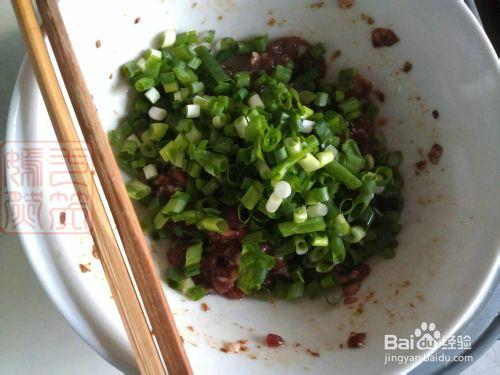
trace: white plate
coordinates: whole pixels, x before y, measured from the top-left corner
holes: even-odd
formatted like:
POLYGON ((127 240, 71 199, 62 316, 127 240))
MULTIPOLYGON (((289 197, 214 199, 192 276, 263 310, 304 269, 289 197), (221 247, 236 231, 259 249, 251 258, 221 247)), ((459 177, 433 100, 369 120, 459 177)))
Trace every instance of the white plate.
MULTIPOLYGON (((240 374, 313 373, 348 373, 408 371, 419 363, 384 365, 383 335, 390 332, 408 338, 422 321, 434 322, 443 335, 452 333, 471 316, 489 288, 498 267, 500 201, 497 196, 500 134, 500 84, 498 62, 480 27, 460 0, 434 1, 357 0, 355 8, 340 11, 335 0, 328 1, 319 9, 309 1, 247 1, 221 0, 173 1, 61 1, 61 9, 71 38, 103 123, 111 129, 126 112, 127 87, 119 81, 118 70, 121 64, 138 55, 164 28, 217 30, 219 36, 242 38, 268 31, 271 36, 300 35, 311 41, 322 41, 330 53, 339 48, 342 56, 331 64, 330 73, 352 65, 374 81, 375 86, 387 95, 381 115, 390 119, 385 128, 391 148, 403 150, 406 201, 396 258, 388 261, 375 259, 371 262, 373 271, 360 292, 361 297, 374 293, 360 315, 344 306, 330 307, 323 300, 269 303, 253 300, 231 301, 215 296, 205 297, 211 312, 202 313, 199 302, 187 302, 176 292, 165 289, 195 372, 204 374, 236 372, 240 374), (402 40, 395 46, 383 49, 372 49, 369 32, 375 25, 392 27, 402 40), (439 166, 430 165, 420 177, 414 174, 414 163, 420 159, 418 148, 427 152, 435 141, 444 146, 444 153, 439 166), (340 349, 351 331, 368 332, 366 347, 358 350, 340 349), (249 351, 237 354, 225 354, 219 350, 223 341, 249 340, 249 351), (263 345, 263 337, 269 332, 279 333, 288 342, 284 348, 270 350, 263 345), (414 64, 410 74, 402 74, 399 69, 407 59, 414 64), (361 12, 371 15, 377 22, 370 27, 360 18, 361 12), (319 359, 307 353, 307 348, 321 353, 319 359), (436 108, 441 116, 436 121, 430 114, 436 108)), ((21 234, 21 240, 34 270, 58 308, 79 334, 105 358, 122 370, 132 372, 136 367, 115 307, 107 289, 99 262, 91 257, 91 242, 88 235, 61 235, 21 234), (92 272, 82 273, 78 265, 88 263, 92 272)), ((55 137, 29 64, 23 64, 14 93, 8 124, 8 141, 54 141, 55 137)), ((41 218, 47 221, 51 203, 45 196, 41 218)), ((18 187, 9 179, 9 189, 27 193, 31 186, 18 187)), ((22 143, 7 143, 16 152, 21 153, 22 143)), ((157 254, 160 265, 165 265, 162 251, 157 254)), ((52 170, 45 161, 46 174, 52 170)))

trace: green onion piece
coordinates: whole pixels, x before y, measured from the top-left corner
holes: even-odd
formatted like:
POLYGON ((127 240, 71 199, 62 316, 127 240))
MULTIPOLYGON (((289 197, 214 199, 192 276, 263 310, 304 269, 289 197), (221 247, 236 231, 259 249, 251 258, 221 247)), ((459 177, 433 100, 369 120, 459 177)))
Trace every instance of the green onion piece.
POLYGON ((136 61, 130 61, 122 66, 122 72, 129 78, 133 78, 140 70, 137 65, 136 61))
POLYGON ((341 182, 345 185, 350 189, 356 189, 360 187, 362 183, 359 179, 346 168, 338 162, 334 160, 330 163, 326 165, 323 169, 326 172, 338 181, 341 182))
POLYGON ((317 153, 315 156, 319 162, 321 167, 324 167, 335 159, 335 153, 330 150, 326 151, 325 151, 317 153))
POLYGON ((317 262, 315 269, 317 272, 322 273, 326 273, 331 271, 335 265, 334 263, 327 261, 322 261, 318 263, 317 262))
POLYGON ((198 81, 198 78, 195 72, 188 67, 185 62, 181 61, 177 61, 175 65, 172 70, 174 73, 177 79, 182 85, 186 86, 190 84, 191 83, 198 81))
POLYGON ((186 206, 190 199, 190 194, 183 192, 178 191, 173 195, 167 203, 160 211, 163 215, 167 215, 182 212, 186 206))
POLYGON ((149 110, 151 105, 147 101, 140 97, 138 97, 134 100, 133 107, 136 112, 148 113, 149 110))
POLYGON ((155 122, 150 124, 147 130, 143 133, 141 137, 144 142, 149 141, 160 141, 165 135, 169 127, 168 124, 155 122))
POLYGON ((310 233, 318 231, 324 231, 326 227, 325 223, 322 217, 314 217, 316 218, 311 218, 301 223, 289 222, 283 222, 278 224, 278 227, 281 233, 284 237, 288 237, 295 234, 303 234, 310 233))
POLYGON ((320 163, 312 154, 308 153, 304 156, 304 158, 298 161, 298 163, 307 173, 313 172, 321 168, 321 164, 320 163))
POLYGON ((247 89, 243 87, 239 89, 238 90, 234 95, 235 99, 241 102, 245 101, 244 100, 248 95, 248 89, 247 89))
POLYGON ((187 298, 193 301, 197 301, 204 297, 205 295, 205 290, 202 286, 196 285, 192 287, 188 288, 184 294, 187 298))
POLYGON ((153 79, 149 77, 144 77, 136 81, 134 85, 136 90, 139 92, 143 92, 153 87, 154 87, 155 83, 154 79, 153 79))
POLYGON ((182 273, 178 268, 169 266, 167 269, 166 275, 167 279, 167 282, 169 286, 175 289, 179 289, 180 288, 180 284, 183 278, 182 273))
POLYGON ((147 185, 136 179, 132 179, 129 183, 126 184, 126 189, 129 197, 134 200, 140 200, 148 196, 151 192, 151 188, 147 185))
POLYGON ((306 221, 307 219, 307 211, 306 206, 300 206, 302 207, 297 207, 294 211, 294 223, 302 223, 306 221))
POLYGON ((215 30, 208 30, 203 36, 202 40, 207 43, 212 43, 214 41, 215 37, 215 30))
POLYGON ((193 144, 197 144, 201 139, 202 138, 202 134, 201 132, 197 130, 197 128, 193 126, 190 131, 189 131, 186 133, 185 134, 186 139, 193 144))
POLYGON ((204 92, 205 88, 205 86, 203 82, 193 82, 189 84, 189 89, 191 94, 199 94, 204 92))
POLYGON ((207 217, 203 219, 202 219, 199 224, 202 230, 213 232, 223 233, 228 230, 229 227, 227 223, 224 219, 217 217, 207 217))
POLYGON ((252 48, 253 48, 251 43, 243 41, 238 41, 237 43, 236 52, 238 55, 242 55, 249 54, 252 52, 252 48))
POLYGON ((329 240, 327 236, 323 234, 321 235, 317 234, 313 234, 312 242, 312 246, 320 247, 324 247, 328 246, 329 242, 329 240))
POLYGON ((242 253, 240 258, 239 269, 238 271, 239 275, 237 282, 237 286, 247 295, 261 289, 262 283, 265 281, 268 271, 272 269, 275 265, 275 258, 263 252, 260 248, 259 243, 244 240, 243 243, 242 253))
POLYGON ((353 226, 347 235, 343 237, 344 240, 349 243, 356 243, 362 240, 366 235, 366 231, 360 226, 353 226))
POLYGON ((219 63, 215 58, 205 46, 199 46, 195 49, 198 55, 202 61, 204 67, 210 75, 218 84, 225 83, 232 81, 229 77, 222 68, 219 63))
POLYGON ((146 160, 143 158, 135 160, 134 160, 130 162, 131 169, 132 168, 143 168, 146 164, 146 160))
POLYGON ((238 88, 246 88, 249 86, 250 82, 250 73, 246 71, 242 71, 234 74, 234 77, 236 81, 235 86, 238 88))
POLYGON ((185 278, 180 282, 179 287, 180 292, 185 295, 189 289, 195 286, 195 285, 192 279, 190 278, 185 278))
POLYGON ((277 163, 280 163, 287 159, 288 155, 285 147, 283 146, 274 151, 274 155, 277 163))
POLYGON ((311 91, 305 90, 299 92, 299 96, 300 100, 302 103, 307 105, 311 103, 316 99, 317 95, 317 94, 311 91))
POLYGON ((200 66, 202 64, 202 60, 199 58, 195 56, 193 58, 187 62, 187 66, 194 70, 197 70, 200 66))
POLYGON ((178 214, 174 214, 168 217, 172 222, 178 222, 182 221, 189 225, 195 224, 202 216, 204 214, 198 211, 191 210, 187 210, 189 211, 184 211, 178 214))
MULTIPOLYGON (((146 60, 144 68, 144 74, 147 78, 148 77, 152 78, 156 80, 158 78, 162 64, 161 56, 157 55, 162 53, 158 51, 153 54, 150 55, 152 56, 147 57, 146 60)), ((148 50, 151 51, 153 50, 148 50)))
POLYGON ((188 166, 187 172, 191 177, 195 178, 199 177, 200 174, 202 170, 202 167, 197 163, 193 161, 191 161, 188 166))
POLYGON ((313 88, 314 90, 314 81, 322 76, 321 75, 321 74, 318 68, 319 67, 312 67, 314 68, 308 70, 304 73, 296 78, 293 83, 296 87, 303 88, 313 88))
POLYGON ((184 271, 184 277, 192 277, 198 275, 200 272, 200 267, 202 252, 203 251, 202 242, 192 245, 187 248, 186 253, 184 271))
POLYGON ((319 107, 324 107, 327 105, 329 97, 329 94, 324 92, 320 92, 316 94, 318 95, 317 96, 314 102, 315 105, 319 107))
POLYGON ((290 81, 292 74, 292 69, 289 68, 281 65, 277 65, 272 75, 276 80, 280 82, 287 83, 290 81))
POLYGON ((334 233, 338 235, 343 236, 349 233, 350 229, 350 225, 349 224, 342 213, 340 213, 334 218, 333 229, 334 233))
POLYGON ((164 48, 167 47, 173 46, 175 44, 176 38, 177 35, 175 30, 169 29, 171 30, 167 30, 161 34, 160 41, 160 47, 164 48))
POLYGON ((295 253, 299 255, 302 255, 307 253, 309 249, 309 246, 303 235, 302 236, 297 235, 293 237, 293 241, 295 246, 295 253))
POLYGON ((373 156, 370 154, 365 154, 364 157, 366 164, 366 168, 367 170, 371 170, 374 167, 375 163, 373 156))
POLYGON ((289 155, 293 155, 301 151, 302 149, 302 145, 301 141, 299 137, 294 137, 292 138, 286 138, 284 141, 286 151, 289 155))
POLYGON ((258 36, 254 38, 253 38, 252 42, 253 46, 253 50, 257 52, 262 53, 266 51, 268 42, 268 35, 266 34, 267 35, 258 36))
POLYGON ((245 193, 240 199, 241 202, 244 207, 249 210, 253 210, 262 198, 263 196, 263 186, 260 182, 256 182, 250 186, 245 193))
POLYGON ((286 297, 287 300, 292 300, 297 299, 303 296, 304 292, 304 283, 299 281, 295 282, 290 285, 287 292, 286 297))
POLYGON ((180 45, 173 47, 171 50, 172 55, 177 59, 181 60, 185 62, 189 62, 195 55, 192 49, 186 45, 180 45))
POLYGON ((197 32, 194 30, 190 30, 176 35, 175 45, 190 44, 196 43, 198 40, 197 32))
POLYGON ((285 161, 279 164, 271 170, 271 175, 273 178, 277 178, 281 179, 292 166, 300 160, 304 158, 307 154, 319 145, 318 140, 313 136, 309 136, 306 140, 305 145, 301 151, 289 156, 285 161))
POLYGON ((339 106, 343 113, 349 113, 358 110, 360 105, 359 101, 355 98, 349 98, 349 99, 339 105, 339 106))
POLYGON ((140 145, 140 152, 145 156, 149 158, 153 158, 157 155, 157 151, 155 143, 151 141, 146 141, 140 145))
POLYGON ((327 255, 329 250, 328 249, 327 247, 315 247, 309 254, 308 256, 310 261, 314 263, 316 263, 322 260, 327 255))
POLYGON ((340 103, 344 101, 345 99, 345 93, 342 91, 336 90, 335 93, 335 99, 336 103, 340 103))
POLYGON ((126 161, 128 161, 132 160, 135 156, 140 143, 138 139, 135 135, 132 135, 124 142, 121 149, 118 154, 119 159, 126 161))
POLYGON ((331 245, 330 247, 331 251, 331 256, 334 264, 335 263, 336 264, 344 262, 346 255, 346 251, 342 238, 335 236, 331 239, 331 245))
POLYGON ((305 204, 307 205, 311 205, 328 201, 330 198, 329 194, 328 189, 327 187, 320 187, 322 188, 317 188, 310 190, 307 194, 305 204))

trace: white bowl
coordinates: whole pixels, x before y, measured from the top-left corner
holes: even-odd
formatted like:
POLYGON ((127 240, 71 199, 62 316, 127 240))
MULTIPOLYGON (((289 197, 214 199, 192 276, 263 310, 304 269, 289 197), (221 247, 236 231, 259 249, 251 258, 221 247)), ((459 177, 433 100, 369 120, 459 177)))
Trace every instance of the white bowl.
MULTIPOLYGON (((251 299, 232 301, 216 296, 205 297, 211 312, 201 312, 200 302, 188 302, 175 291, 165 288, 195 373, 209 374, 236 372, 240 374, 313 373, 348 373, 409 371, 420 362, 384 365, 384 333, 408 338, 422 321, 434 322, 443 336, 453 333, 473 314, 490 287, 498 268, 500 201, 497 196, 500 134, 500 85, 498 61, 479 25, 461 1, 368 1, 358 0, 351 10, 339 10, 336 0, 326 1, 321 8, 311 7, 312 1, 238 1, 234 0, 158 1, 91 1, 82 2, 61 1, 60 6, 71 38, 103 123, 111 129, 126 112, 127 86, 120 81, 118 71, 121 64, 138 55, 164 28, 216 30, 218 36, 246 37, 266 32, 271 36, 300 35, 311 41, 324 43, 329 53, 340 48, 342 56, 330 64, 329 75, 344 67, 354 67, 373 80, 376 87, 387 95, 380 114, 390 119, 384 129, 391 147, 404 152, 405 206, 396 257, 392 260, 372 259, 372 272, 360 291, 361 298, 375 292, 360 315, 342 305, 332 307, 322 300, 268 303, 251 299), (370 30, 376 26, 391 26, 402 40, 391 48, 373 49, 370 40, 370 30), (418 149, 427 151, 435 141, 444 146, 441 164, 429 166, 419 177, 414 174, 414 163, 421 159, 418 149), (357 350, 340 349, 351 331, 367 333, 366 347, 357 350), (249 340, 247 353, 225 354, 219 350, 223 341, 249 340), (283 348, 270 349, 263 346, 263 337, 270 332, 281 334, 288 344, 283 348), (413 70, 408 74, 401 73, 400 68, 406 60, 413 62, 413 70), (362 12, 374 17, 375 25, 371 26, 359 18, 362 12), (430 112, 436 108, 440 113, 439 119, 433 119, 430 112), (306 348, 320 353, 319 359, 307 353, 306 348), (272 17, 277 22, 272 26, 267 24, 272 17)), ((134 372, 136 366, 98 261, 91 257, 91 241, 89 235, 36 235, 23 233, 21 239, 31 264, 54 303, 79 334, 104 357, 123 371, 134 372), (82 273, 78 265, 88 263, 92 272, 82 273)), ((27 62, 22 66, 13 98, 8 124, 8 141, 55 141, 54 135, 30 66, 27 62)), ((10 178, 9 189, 30 192, 30 186, 17 187, 10 178)), ((6 147, 21 153, 22 143, 8 143, 6 147)), ((164 250, 157 253, 160 267, 164 267, 164 250)), ((42 209, 42 219, 47 219, 49 211, 42 209)), ((30 231, 28 226, 20 226, 21 231, 30 231)), ((45 197, 42 204, 51 206, 45 197)), ((419 354, 415 350, 403 354, 419 354)))

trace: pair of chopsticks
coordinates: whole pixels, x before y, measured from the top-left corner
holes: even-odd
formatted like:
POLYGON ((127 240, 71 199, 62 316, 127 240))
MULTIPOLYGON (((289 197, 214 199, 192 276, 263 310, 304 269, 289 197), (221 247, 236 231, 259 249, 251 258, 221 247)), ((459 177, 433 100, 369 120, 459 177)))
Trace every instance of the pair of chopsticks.
POLYGON ((193 374, 166 300, 150 253, 132 205, 128 197, 106 135, 101 126, 96 110, 75 56, 59 10, 55 0, 37 0, 37 5, 61 74, 86 143, 90 146, 89 151, 120 239, 116 238, 105 208, 105 203, 98 194, 93 176, 88 166, 78 162, 69 165, 71 158, 82 154, 78 136, 56 76, 31 0, 12 0, 13 5, 44 100, 59 143, 63 147, 71 143, 66 160, 90 230, 115 301, 142 374, 193 374), (124 252, 120 250, 120 241, 123 246, 124 252))

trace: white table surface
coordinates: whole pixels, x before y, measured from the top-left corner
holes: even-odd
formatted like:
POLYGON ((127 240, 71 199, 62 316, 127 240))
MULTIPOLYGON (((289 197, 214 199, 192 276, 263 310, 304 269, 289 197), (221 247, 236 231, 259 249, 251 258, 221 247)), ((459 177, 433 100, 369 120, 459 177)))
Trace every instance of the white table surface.
MULTIPOLYGON (((97 355, 72 329, 58 312, 39 284, 25 257, 16 235, 0 235, 0 373, 7 375, 22 374, 53 375, 70 373, 74 375, 87 374, 118 374, 119 372, 97 355)), ((9 0, 0 0, 0 76, 0 140, 5 138, 5 126, 11 94, 19 67, 25 52, 9 0)), ((500 373, 500 343, 497 342, 488 352, 463 373, 468 375, 500 373)))

